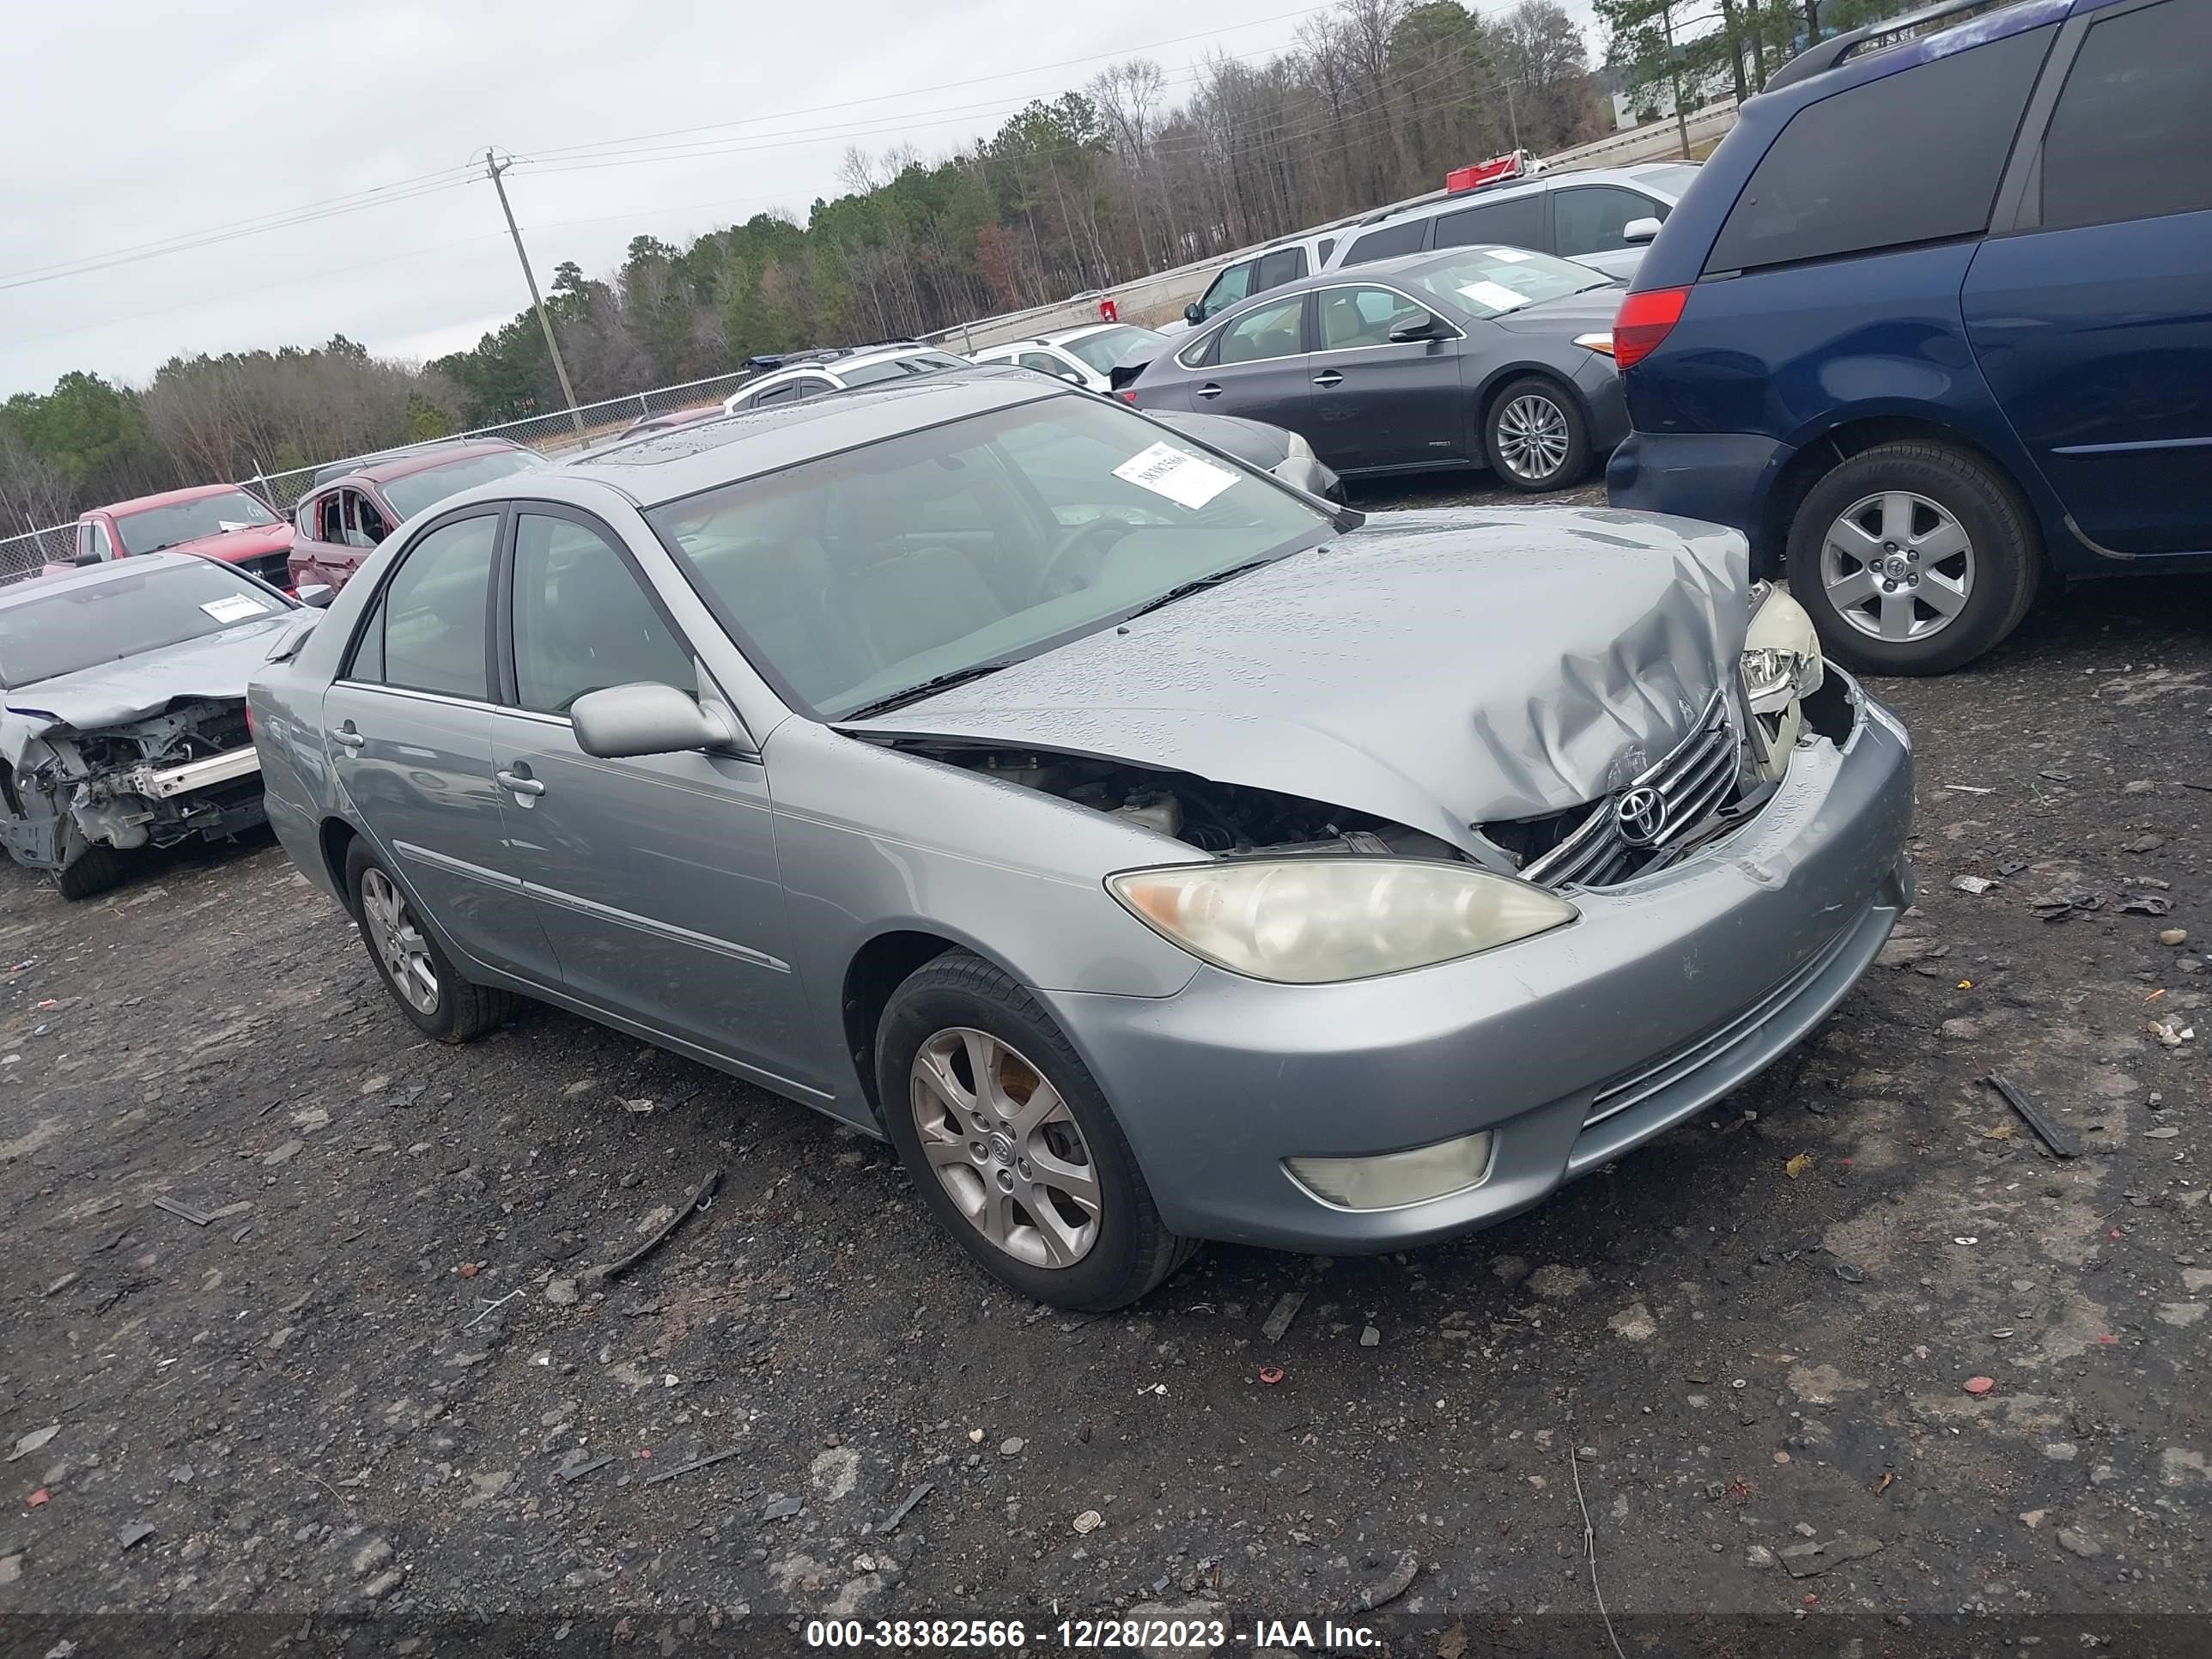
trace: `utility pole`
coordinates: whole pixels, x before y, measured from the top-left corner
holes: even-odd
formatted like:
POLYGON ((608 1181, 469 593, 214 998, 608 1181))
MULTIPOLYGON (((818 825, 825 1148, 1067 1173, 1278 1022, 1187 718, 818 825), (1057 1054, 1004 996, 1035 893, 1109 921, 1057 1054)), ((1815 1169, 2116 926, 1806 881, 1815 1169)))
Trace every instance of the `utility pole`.
MULTIPOLYGON (((1660 12, 1669 63, 1671 81, 1681 158, 1686 161, 1691 159, 1691 146, 1687 133, 1686 120, 1684 110, 1680 56, 1674 42, 1671 13, 1673 0, 1662 0, 1660 12)), ((1808 0, 1808 4, 1814 3, 1814 0, 1808 0)))
POLYGON ((502 173, 510 163, 499 163, 491 147, 487 147, 486 161, 489 175, 494 183, 558 381, 580 446, 586 441, 585 428, 547 311, 541 297, 503 185, 502 173))
POLYGON ((1509 116, 1513 147, 1517 153, 1522 148, 1520 131, 1517 121, 1512 80, 1509 77, 1504 83, 1509 108, 1509 116))

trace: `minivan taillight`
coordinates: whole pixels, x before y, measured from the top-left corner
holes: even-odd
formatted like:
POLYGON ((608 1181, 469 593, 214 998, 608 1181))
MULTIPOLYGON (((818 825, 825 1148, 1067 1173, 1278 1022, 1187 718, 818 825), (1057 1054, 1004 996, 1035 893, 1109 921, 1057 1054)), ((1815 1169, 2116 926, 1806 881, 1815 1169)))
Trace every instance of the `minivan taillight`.
POLYGON ((1612 331, 1614 362, 1624 371, 1647 356, 1662 343, 1681 316, 1690 291, 1687 286, 1632 292, 1626 295, 1620 307, 1612 331))

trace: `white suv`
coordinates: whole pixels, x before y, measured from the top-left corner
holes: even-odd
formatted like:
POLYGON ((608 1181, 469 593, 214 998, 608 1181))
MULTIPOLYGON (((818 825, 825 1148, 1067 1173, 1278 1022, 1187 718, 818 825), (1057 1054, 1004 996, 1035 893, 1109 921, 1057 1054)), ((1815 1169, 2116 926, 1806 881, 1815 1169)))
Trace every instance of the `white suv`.
POLYGON ((729 413, 802 400, 839 390, 967 367, 963 358, 914 342, 902 342, 783 356, 778 368, 750 382, 722 402, 723 411, 729 413))
POLYGON ((1473 245, 1502 245, 1557 255, 1622 279, 1632 276, 1653 236, 1697 175, 1697 164, 1675 161, 1554 173, 1377 215, 1343 233, 1324 269, 1333 271, 1370 261, 1412 252, 1473 245))

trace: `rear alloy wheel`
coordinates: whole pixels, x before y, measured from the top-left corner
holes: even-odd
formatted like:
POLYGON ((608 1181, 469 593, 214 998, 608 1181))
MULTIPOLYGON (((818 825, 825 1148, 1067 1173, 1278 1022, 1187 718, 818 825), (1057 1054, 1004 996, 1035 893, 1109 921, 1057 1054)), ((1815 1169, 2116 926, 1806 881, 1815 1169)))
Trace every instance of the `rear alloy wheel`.
POLYGON ((878 1025, 875 1073, 886 1127, 926 1206, 986 1270, 1018 1291, 1054 1305, 1086 1311, 1108 1311, 1138 1299, 1186 1261, 1196 1244, 1164 1229, 1127 1143, 1093 1078, 1032 995, 1000 969, 966 952, 951 951, 921 966, 893 993, 878 1025))
POLYGON ((468 1041, 510 1018, 521 1000, 512 993, 480 986, 464 978, 415 914, 410 896, 377 859, 366 841, 356 838, 348 850, 345 885, 362 937, 379 975, 401 1010, 420 1030, 439 1041, 457 1043, 468 1041))
POLYGON ((1589 467, 1589 450, 1586 424, 1577 400, 1553 381, 1540 376, 1528 376, 1509 384, 1492 402, 1486 426, 1486 442, 1491 465, 1500 483, 1524 491, 1543 491, 1565 487, 1579 481, 1589 467))
POLYGON ((1957 666, 1993 647, 2015 627, 2033 598, 2039 560, 2034 533, 2024 508, 2006 483, 1971 455, 1934 443, 1896 443, 1870 449, 1839 465, 1808 493, 1793 523, 1789 556, 1791 590, 1813 617, 1826 652, 1848 666, 1877 673, 1936 673, 1957 666))

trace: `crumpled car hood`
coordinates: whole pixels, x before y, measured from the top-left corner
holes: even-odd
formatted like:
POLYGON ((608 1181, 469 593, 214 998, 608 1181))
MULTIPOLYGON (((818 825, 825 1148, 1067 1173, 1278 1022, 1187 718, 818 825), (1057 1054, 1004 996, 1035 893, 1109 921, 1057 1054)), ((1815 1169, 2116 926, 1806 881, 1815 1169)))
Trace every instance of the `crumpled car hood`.
POLYGON ((1735 674, 1747 625, 1748 551, 1740 534, 1688 520, 1594 508, 1536 507, 1375 514, 1362 527, 1306 552, 903 709, 841 726, 849 731, 959 738, 1115 757, 1368 811, 1466 846, 1477 823, 1541 816, 1593 800, 1621 786, 1686 737, 1703 704, 1735 674))
MULTIPOLYGON (((9 690, 4 694, 9 735, 33 735, 59 723, 83 732, 153 716, 178 699, 245 699, 249 678, 264 665, 274 637, 297 613, 287 608, 212 635, 9 690)), ((0 739, 0 751, 13 751, 16 744, 0 739)))

